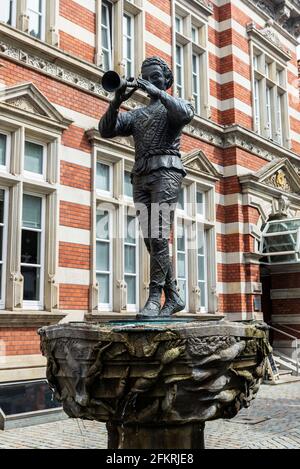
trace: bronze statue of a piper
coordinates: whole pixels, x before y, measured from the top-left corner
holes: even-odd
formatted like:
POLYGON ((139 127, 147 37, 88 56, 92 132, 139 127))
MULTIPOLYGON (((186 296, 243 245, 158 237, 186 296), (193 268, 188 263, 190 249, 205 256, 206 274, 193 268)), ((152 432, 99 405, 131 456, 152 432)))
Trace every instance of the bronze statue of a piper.
POLYGON ((176 281, 173 276, 168 243, 179 193, 183 179, 186 174, 181 160, 180 149, 180 137, 184 126, 192 120, 194 113, 192 105, 187 101, 169 95, 166 91, 173 83, 173 74, 165 61, 158 57, 150 57, 143 62, 141 70, 142 78, 138 78, 135 82, 126 81, 115 91, 115 95, 99 124, 100 135, 104 138, 112 138, 116 136, 133 136, 135 144, 135 162, 131 175, 133 187, 133 198, 143 235, 145 244, 150 255, 150 274, 149 297, 144 307, 137 316, 138 319, 149 319, 169 316, 184 309, 185 305, 178 293, 176 281), (130 111, 119 113, 120 105, 131 96, 138 87, 150 96, 150 102, 147 106, 130 111), (165 294, 165 305, 161 308, 162 289, 165 294), (133 88, 127 91, 128 86, 133 88))

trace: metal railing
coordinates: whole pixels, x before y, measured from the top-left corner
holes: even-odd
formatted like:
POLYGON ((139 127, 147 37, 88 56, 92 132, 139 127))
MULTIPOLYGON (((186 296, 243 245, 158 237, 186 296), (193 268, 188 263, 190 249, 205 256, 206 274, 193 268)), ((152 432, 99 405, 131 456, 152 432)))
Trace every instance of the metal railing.
MULTIPOLYGON (((299 352, 298 343, 298 339, 297 337, 290 334, 269 324, 269 328, 283 335, 292 339, 293 339, 292 346, 292 348, 295 348, 296 356, 296 360, 292 359, 284 354, 280 353, 283 357, 283 359, 288 359, 286 360, 295 363, 296 373, 297 376, 299 376, 300 367, 299 356, 298 350, 299 352)), ((285 327, 287 326, 283 326, 281 327, 285 327)))

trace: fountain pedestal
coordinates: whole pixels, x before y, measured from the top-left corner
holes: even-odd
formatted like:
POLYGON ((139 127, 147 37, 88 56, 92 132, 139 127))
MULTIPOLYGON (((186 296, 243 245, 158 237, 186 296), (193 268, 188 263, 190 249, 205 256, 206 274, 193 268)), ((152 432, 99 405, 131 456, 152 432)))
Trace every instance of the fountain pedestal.
POLYGON ((110 323, 106 324, 74 323, 51 326, 40 329, 42 352, 47 358, 47 377, 50 385, 55 391, 55 397, 60 400, 66 413, 71 417, 107 422, 109 448, 123 449, 189 449, 204 448, 204 423, 209 420, 234 417, 242 407, 248 407, 258 390, 264 373, 265 360, 270 351, 266 335, 266 326, 261 323, 247 324, 222 321, 197 321, 185 322, 171 321, 144 323, 110 323))

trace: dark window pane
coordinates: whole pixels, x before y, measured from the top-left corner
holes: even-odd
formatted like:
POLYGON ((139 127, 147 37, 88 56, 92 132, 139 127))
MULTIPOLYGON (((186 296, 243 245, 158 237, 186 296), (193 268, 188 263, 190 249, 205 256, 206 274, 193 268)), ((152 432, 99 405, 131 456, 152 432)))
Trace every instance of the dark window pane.
POLYGON ((42 203, 42 199, 38 197, 27 195, 25 194, 23 197, 23 226, 30 228, 41 228, 41 215, 42 203))
POLYGON ((23 382, 8 384, 0 384, 0 407, 6 415, 11 415, 47 409, 61 407, 61 404, 53 397, 47 381, 43 380, 44 381, 27 382, 23 382))
POLYGON ((0 223, 3 223, 4 221, 4 198, 5 194, 4 190, 0 190, 0 223))
POLYGON ((40 264, 40 233, 32 231, 22 230, 22 240, 21 259, 21 263, 32 264, 40 264))
POLYGON ((41 298, 39 298, 40 275, 40 270, 39 268, 31 267, 26 267, 22 266, 21 268, 21 272, 24 278, 24 295, 23 299, 27 301, 37 301, 41 298))
MULTIPOLYGON (((0 260, 4 259, 3 258, 3 249, 2 251, 3 243, 3 227, 0 227, 0 260)), ((1 286, 1 282, 0 284, 1 286)))
POLYGON ((5 165, 6 163, 6 151, 7 139, 6 135, 2 134, 0 134, 0 165, 5 165))

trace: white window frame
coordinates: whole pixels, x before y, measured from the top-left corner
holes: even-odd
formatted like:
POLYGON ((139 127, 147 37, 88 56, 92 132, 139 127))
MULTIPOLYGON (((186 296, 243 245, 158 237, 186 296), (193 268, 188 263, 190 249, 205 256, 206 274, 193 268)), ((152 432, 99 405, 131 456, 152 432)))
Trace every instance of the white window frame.
POLYGON ((113 163, 109 162, 104 159, 97 159, 96 166, 95 185, 95 189, 98 196, 112 197, 113 195, 113 178, 114 174, 113 167, 113 163), (108 191, 101 189, 97 188, 96 184, 97 170, 97 166, 98 164, 102 164, 109 167, 109 189, 108 191))
POLYGON ((181 209, 177 203, 176 211, 179 215, 183 215, 186 214, 187 204, 187 189, 188 189, 186 185, 184 184, 182 184, 181 191, 182 189, 183 199, 183 208, 181 209))
POLYGON ((276 139, 279 144, 282 145, 283 141, 282 128, 282 96, 277 89, 276 102, 276 139))
POLYGON ((2 134, 6 136, 6 140, 5 159, 5 165, 0 165, 0 171, 8 172, 10 167, 11 153, 11 133, 8 132, 3 130, 0 127, 0 134, 2 134))
MULTIPOLYGON (((11 16, 12 20, 11 24, 7 23, 4 23, 13 27, 17 26, 16 25, 16 12, 17 0, 10 0, 11 2, 12 7, 11 12, 11 16)), ((0 22, 5 22, 2 20, 0 20, 0 22)))
POLYGON ((205 227, 204 222, 198 220, 197 223, 197 229, 196 233, 197 239, 197 273, 198 287, 200 283, 204 283, 205 294, 205 298, 204 305, 200 304, 200 312, 203 313, 207 312, 208 308, 208 273, 207 264, 208 260, 207 243, 208 231, 205 227), (203 255, 198 253, 198 225, 202 225, 204 241, 203 250, 203 255), (199 280, 198 258, 203 256, 204 260, 204 279, 199 280))
POLYGON ((22 196, 22 213, 21 236, 22 240, 22 233, 23 229, 27 231, 33 231, 41 233, 40 242, 40 264, 30 264, 22 263, 20 258, 20 271, 23 267, 30 266, 39 267, 40 271, 40 283, 39 294, 40 300, 37 301, 33 300, 23 300, 23 310, 43 310, 44 306, 44 290, 45 268, 45 223, 46 197, 41 194, 24 190, 22 196), (33 229, 23 226, 23 201, 24 195, 32 196, 41 199, 41 229, 33 229))
POLYGON ((101 7, 105 8, 108 21, 108 27, 103 24, 102 19, 102 11, 101 14, 101 35, 104 28, 106 30, 106 34, 108 34, 108 41, 109 49, 107 50, 103 47, 103 43, 102 46, 102 52, 103 54, 103 50, 107 52, 108 52, 108 68, 107 70, 103 68, 106 72, 107 71, 113 68, 113 52, 112 48, 113 28, 113 23, 114 25, 113 17, 114 11, 113 4, 107 0, 101 2, 101 7))
POLYGON ((254 78, 254 105, 255 125, 255 131, 258 133, 260 133, 261 126, 260 119, 260 97, 259 88, 260 84, 258 79, 256 78, 254 78))
POLYGON ((38 12, 30 9, 28 5, 27 6, 27 14, 29 19, 28 22, 28 33, 33 37, 42 41, 45 41, 46 37, 46 13, 47 15, 46 6, 46 0, 41 0, 41 12, 38 12), (30 30, 30 12, 31 10, 34 14, 38 14, 41 18, 41 36, 39 37, 34 36, 30 33, 29 28, 30 30))
MULTIPOLYGON (((136 303, 134 304, 127 302, 127 312, 139 312, 139 225, 137 217, 135 217, 135 244, 126 242, 125 238, 125 234, 124 232, 123 253, 124 251, 123 257, 124 261, 123 266, 124 280, 126 283, 126 278, 127 276, 131 277, 135 277, 136 297, 136 303), (135 266, 136 274, 125 273, 125 245, 130 246, 134 246, 136 254, 135 259, 135 266)), ((128 213, 125 213, 125 217, 129 216, 133 217, 134 216, 128 213)), ((124 220, 124 227, 127 226, 124 220)), ((127 292, 128 290, 128 284, 127 286, 127 292)))
POLYGON ((123 173, 123 188, 124 188, 123 192, 123 196, 124 200, 130 203, 131 205, 133 202, 133 193, 132 196, 125 194, 125 172, 131 174, 131 170, 126 167, 125 166, 123 173))
POLYGON ((185 282, 186 295, 185 293, 185 307, 183 312, 187 312, 189 309, 189 274, 188 251, 187 247, 188 239, 188 228, 185 217, 178 215, 177 214, 175 226, 176 240, 176 262, 175 260, 176 268, 176 276, 178 283, 179 290, 179 294, 182 298, 183 294, 179 286, 180 280, 185 282), (178 232, 178 223, 182 224, 183 228, 185 244, 185 251, 179 251, 178 248, 177 236, 178 232), (178 254, 184 254, 185 258, 184 260, 185 272, 185 277, 179 277, 178 272, 178 254))
POLYGON ((31 179, 44 180, 46 180, 47 168, 47 144, 46 144, 42 142, 37 139, 34 139, 25 137, 24 145, 23 162, 24 172, 24 176, 31 179), (42 147, 43 148, 43 152, 42 159, 43 157, 42 166, 42 174, 27 170, 25 170, 25 146, 26 142, 31 143, 33 143, 42 147))
POLYGON ((185 94, 184 77, 184 47, 181 43, 176 43, 175 65, 176 73, 176 92, 179 97, 184 98, 185 94), (177 61, 177 48, 180 52, 180 62, 177 61), (181 84, 179 84, 179 75, 181 79, 181 84))
POLYGON ((4 203, 3 220, 2 227, 3 225, 2 248, 2 262, 1 260, 2 268, 2 277, 1 281, 2 281, 0 286, 1 290, 0 309, 5 309, 6 299, 6 282, 7 260, 7 247, 8 225, 8 219, 9 197, 9 188, 2 186, 0 186, 0 190, 4 191, 4 203))
POLYGON ((193 52, 192 57, 192 75, 193 79, 195 76, 196 80, 196 91, 194 88, 194 81, 192 78, 192 88, 194 103, 195 108, 195 112, 196 114, 200 114, 201 107, 200 84, 198 80, 200 79, 200 56, 197 54, 193 52), (196 59, 196 72, 194 69, 194 60, 193 62, 194 56, 196 59))
POLYGON ((128 78, 134 76, 135 70, 135 56, 134 52, 135 32, 135 21, 134 16, 126 11, 124 11, 123 16, 123 53, 124 69, 125 77, 128 78), (124 18, 126 17, 131 20, 130 21, 131 32, 131 36, 127 36, 127 30, 125 33, 124 28, 124 18), (131 58, 127 58, 127 41, 129 38, 131 45, 130 50, 131 54, 131 58), (131 73, 129 74, 128 70, 128 66, 129 62, 131 65, 131 73))
POLYGON ((202 204, 203 206, 203 212, 202 214, 198 213, 197 208, 196 206, 196 217, 198 221, 202 221, 205 220, 206 214, 206 192, 201 188, 197 185, 196 188, 196 204, 198 204, 197 201, 197 193, 201 193, 203 202, 202 204))
POLYGON ((282 146, 289 147, 289 126, 288 103, 287 76, 287 65, 274 55, 265 50, 255 43, 251 44, 252 68, 253 113, 253 125, 254 131, 268 139, 273 141, 282 146), (280 95, 280 110, 281 118, 280 127, 278 127, 278 95, 280 95))
POLYGON ((193 103, 195 100, 196 115, 202 116, 208 118, 210 117, 209 104, 209 81, 208 72, 209 68, 208 57, 208 17, 200 12, 196 10, 194 6, 188 7, 186 3, 175 1, 175 14, 173 14, 173 57, 175 84, 174 91, 178 96, 188 100, 193 103), (196 76, 197 89, 194 89, 194 80, 195 72, 193 64, 193 56, 197 56, 196 76), (176 30, 176 18, 181 18, 181 31, 176 30), (177 47, 180 47, 180 64, 177 58, 177 47), (178 86, 179 78, 179 74, 182 81, 182 86, 178 86))
MULTIPOLYGON (((114 212, 106 207, 100 209, 109 213, 109 217, 108 230, 109 236, 108 240, 100 239, 102 238, 97 238, 97 232, 96 235, 96 251, 97 249, 97 242, 105 242, 109 243, 109 271, 101 271, 97 270, 97 265, 95 265, 95 272, 96 276, 103 274, 109 275, 109 303, 100 303, 100 286, 99 284, 98 301, 98 307, 99 311, 103 311, 110 312, 113 310, 113 222, 114 212)), ((97 212, 100 207, 96 207, 96 214, 97 212)))
POLYGON ((195 178, 188 175, 185 183, 186 193, 189 202, 185 206, 185 210, 180 210, 177 205, 174 229, 174 248, 175 268, 176 276, 178 271, 177 266, 177 234, 178 220, 184 220, 186 229, 185 236, 190 236, 187 240, 187 277, 188 281, 187 288, 187 295, 189 300, 189 304, 185 309, 190 308, 193 313, 205 313, 208 311, 215 311, 216 304, 213 291, 215 291, 216 285, 216 242, 215 211, 214 186, 208 183, 201 178, 195 178), (203 225, 205 240, 204 252, 205 264, 205 280, 201 279, 205 285, 205 305, 201 306, 195 288, 199 288, 198 253, 198 225, 203 225), (197 193, 202 193, 203 209, 203 214, 197 213, 197 193))

